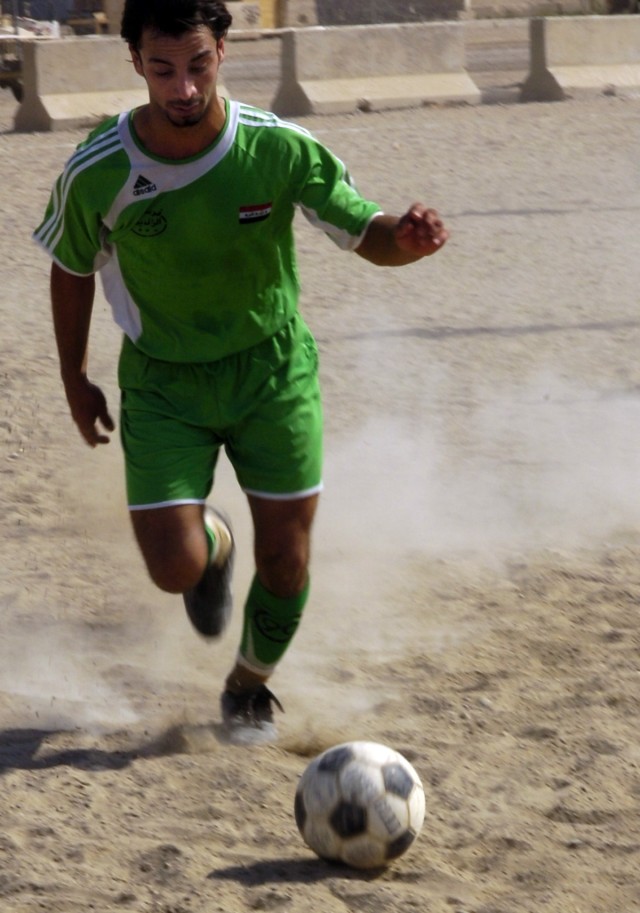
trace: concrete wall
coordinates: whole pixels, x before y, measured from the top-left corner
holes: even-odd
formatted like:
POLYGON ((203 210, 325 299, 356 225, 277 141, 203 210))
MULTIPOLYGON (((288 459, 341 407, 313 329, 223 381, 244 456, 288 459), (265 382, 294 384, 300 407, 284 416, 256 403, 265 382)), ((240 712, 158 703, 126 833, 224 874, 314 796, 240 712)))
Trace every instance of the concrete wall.
POLYGON ((640 0, 261 0, 264 27, 300 27, 312 25, 349 25, 461 19, 505 18, 600 13, 605 12, 607 3, 634 3, 640 0), (269 7, 269 23, 264 17, 269 7))
POLYGON ((318 25, 349 25, 394 23, 428 21, 436 19, 456 19, 465 8, 465 0, 348 0, 315 0, 318 25))
POLYGON ((94 125, 106 117, 147 101, 148 95, 144 81, 136 74, 128 58, 127 49, 119 37, 97 37, 67 38, 58 40, 26 41, 22 43, 24 96, 14 119, 15 130, 24 132, 57 130, 94 125))
POLYGON ((285 32, 282 38, 282 69, 280 85, 273 104, 274 112, 284 115, 321 114, 406 107, 430 103, 479 103, 480 92, 464 70, 464 36, 461 23, 410 24, 299 29, 285 32))
POLYGON ((279 28, 296 28, 313 26, 318 25, 317 5, 315 0, 277 0, 275 19, 279 28))
POLYGON ((604 94, 617 94, 640 89, 640 17, 632 15, 616 16, 593 16, 564 18, 540 18, 530 20, 530 73, 522 88, 521 97, 522 101, 553 101, 583 95, 604 94))
POLYGON ((108 30, 110 35, 120 35, 120 26, 124 4, 124 0, 103 0, 103 10, 107 18, 108 24, 108 30))
POLYGON ((256 29, 261 27, 261 15, 260 4, 257 2, 228 2, 226 5, 233 18, 232 30, 247 30, 256 29))
POLYGON ((603 12, 605 0, 467 0, 468 17, 477 19, 522 17, 526 18, 546 16, 586 15, 597 12, 603 12))

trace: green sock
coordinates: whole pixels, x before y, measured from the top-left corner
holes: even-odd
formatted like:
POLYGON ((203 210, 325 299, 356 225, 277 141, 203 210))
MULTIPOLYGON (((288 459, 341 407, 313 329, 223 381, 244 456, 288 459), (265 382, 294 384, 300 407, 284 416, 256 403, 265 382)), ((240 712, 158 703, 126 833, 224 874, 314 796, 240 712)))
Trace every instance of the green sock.
POLYGON ((212 560, 215 550, 217 540, 215 534, 205 521, 204 525, 205 531, 207 537, 208 555, 208 559, 207 566, 212 560))
POLYGON ((248 595, 244 611, 244 623, 240 648, 240 656, 245 665, 254 671, 269 676, 286 651, 297 629, 309 593, 310 585, 308 580, 303 590, 297 595, 287 598, 280 598, 266 590, 255 575, 248 595))

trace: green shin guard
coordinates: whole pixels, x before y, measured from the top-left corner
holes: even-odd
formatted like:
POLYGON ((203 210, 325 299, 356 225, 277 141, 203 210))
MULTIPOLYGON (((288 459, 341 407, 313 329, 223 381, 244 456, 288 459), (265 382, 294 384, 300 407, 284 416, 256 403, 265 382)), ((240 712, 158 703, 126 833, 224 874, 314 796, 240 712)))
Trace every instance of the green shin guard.
POLYGON ((251 585, 244 611, 244 623, 240 651, 240 658, 244 665, 254 671, 268 676, 279 662, 287 649, 297 629, 309 592, 309 580, 300 593, 290 598, 279 598, 265 589, 256 576, 251 585))

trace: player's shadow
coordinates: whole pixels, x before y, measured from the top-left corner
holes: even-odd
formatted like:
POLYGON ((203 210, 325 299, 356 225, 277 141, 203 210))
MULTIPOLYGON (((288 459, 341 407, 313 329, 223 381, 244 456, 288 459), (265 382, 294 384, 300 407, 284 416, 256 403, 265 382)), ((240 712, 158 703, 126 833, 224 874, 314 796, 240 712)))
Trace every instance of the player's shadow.
POLYGON ((210 880, 223 880, 234 881, 246 887, 258 887, 271 884, 286 883, 314 883, 336 878, 363 881, 373 881, 389 869, 385 867, 373 869, 354 869, 339 863, 334 863, 314 858, 302 860, 294 858, 280 858, 255 862, 251 864, 235 865, 211 871, 206 878, 210 880))
POLYGON ((72 736, 75 730, 54 729, 16 728, 0 730, 0 776, 13 769, 40 770, 61 766, 66 766, 88 771, 95 770, 118 770, 126 768, 137 759, 163 757, 184 753, 189 750, 189 741, 198 735, 201 740, 206 732, 212 738, 216 737, 212 726, 192 726, 174 725, 154 736, 124 747, 112 749, 93 747, 66 747, 58 749, 52 748, 50 742, 59 736, 72 736))
POLYGON ((139 756, 139 751, 123 750, 112 751, 90 748, 68 748, 39 755, 47 738, 60 734, 60 730, 16 729, 7 729, 0 732, 0 776, 13 769, 32 770, 48 769, 59 766, 69 766, 85 770, 121 769, 128 766, 134 758, 139 756))
MULTIPOLYGON (((469 338, 486 336, 490 337, 517 338, 531 335, 538 336, 569 332, 601 332, 608 333, 618 330, 637 329, 640 323, 637 319, 623 319, 619 320, 589 321, 573 323, 558 323, 546 322, 538 324, 507 325, 441 326, 422 327, 418 326, 364 330, 355 333, 339 334, 332 338, 350 341, 360 341, 379 338, 411 338, 435 341, 459 338, 469 338)), ((318 342, 326 344, 331 340, 327 338, 318 337, 318 342)))

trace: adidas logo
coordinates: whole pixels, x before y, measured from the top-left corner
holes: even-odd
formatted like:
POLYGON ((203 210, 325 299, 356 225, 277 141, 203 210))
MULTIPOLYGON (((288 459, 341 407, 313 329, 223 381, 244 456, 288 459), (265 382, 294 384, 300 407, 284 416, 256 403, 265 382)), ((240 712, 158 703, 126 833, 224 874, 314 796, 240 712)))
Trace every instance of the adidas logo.
POLYGON ((146 178, 142 175, 139 175, 133 187, 133 195, 137 196, 150 193, 157 191, 157 187, 155 183, 146 178))

